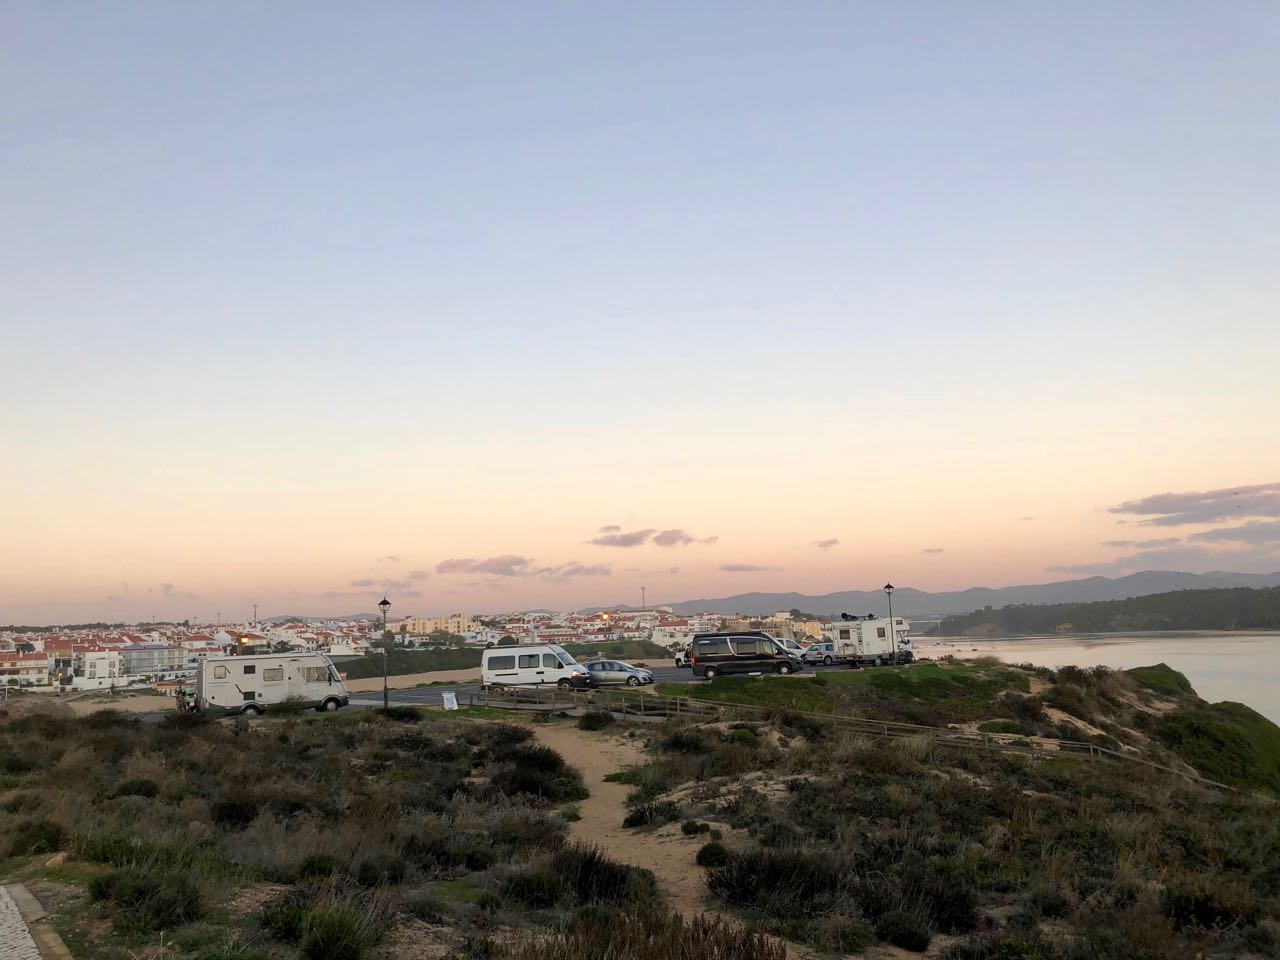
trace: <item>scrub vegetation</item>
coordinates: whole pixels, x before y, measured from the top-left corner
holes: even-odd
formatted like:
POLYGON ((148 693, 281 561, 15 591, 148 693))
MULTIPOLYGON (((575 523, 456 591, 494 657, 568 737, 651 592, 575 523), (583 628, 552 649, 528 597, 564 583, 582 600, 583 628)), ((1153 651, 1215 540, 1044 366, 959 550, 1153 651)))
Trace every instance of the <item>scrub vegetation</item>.
POLYGON ((703 687, 707 699, 765 706, 758 720, 683 726, 652 735, 649 763, 626 772, 635 813, 673 805, 676 816, 713 825, 726 839, 698 850, 707 890, 723 908, 772 932, 820 951, 853 952, 877 943, 962 960, 1171 960, 1188 957, 1280 956, 1280 783, 1275 778, 1280 729, 1245 706, 1200 702, 1183 676, 1162 665, 1130 671, 1024 668, 992 663, 923 665, 823 676, 824 683, 799 678, 721 679, 703 687), (1092 739, 1247 788, 1237 792, 1200 786, 1180 776, 1127 764, 944 747, 928 730, 904 739, 878 740, 780 704, 961 727, 1001 734, 1092 739))

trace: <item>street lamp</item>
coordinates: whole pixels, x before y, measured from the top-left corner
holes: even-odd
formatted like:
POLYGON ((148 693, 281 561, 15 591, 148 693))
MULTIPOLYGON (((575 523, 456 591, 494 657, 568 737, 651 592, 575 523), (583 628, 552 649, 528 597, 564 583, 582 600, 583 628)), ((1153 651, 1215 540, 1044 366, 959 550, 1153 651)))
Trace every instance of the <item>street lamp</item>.
POLYGON ((387 613, 391 603, 384 597, 378 605, 382 614, 382 635, 384 659, 384 685, 383 690, 384 712, 389 708, 388 678, 388 652, 387 629, 387 613))
POLYGON ((889 622, 889 633, 893 655, 893 661, 896 665, 898 657, 897 641, 892 609, 892 595, 895 588, 891 583, 887 583, 883 589, 886 594, 888 599, 889 622))

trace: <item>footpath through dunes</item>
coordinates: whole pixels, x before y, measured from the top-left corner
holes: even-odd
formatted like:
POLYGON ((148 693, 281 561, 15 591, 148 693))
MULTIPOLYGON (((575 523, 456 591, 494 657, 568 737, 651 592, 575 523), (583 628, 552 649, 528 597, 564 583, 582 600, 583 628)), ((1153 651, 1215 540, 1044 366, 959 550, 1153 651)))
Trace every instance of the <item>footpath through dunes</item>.
POLYGON ((703 904, 705 892, 700 869, 694 861, 699 844, 678 833, 678 826, 672 825, 652 832, 624 829, 622 823, 627 811, 626 799, 631 788, 625 784, 607 781, 604 777, 645 761, 645 751, 641 742, 607 734, 590 734, 569 726, 546 724, 532 727, 541 743, 557 751, 572 766, 579 770, 591 795, 579 805, 581 819, 569 825, 571 839, 599 848, 613 859, 652 871, 661 892, 670 906, 688 918, 707 911, 703 904))

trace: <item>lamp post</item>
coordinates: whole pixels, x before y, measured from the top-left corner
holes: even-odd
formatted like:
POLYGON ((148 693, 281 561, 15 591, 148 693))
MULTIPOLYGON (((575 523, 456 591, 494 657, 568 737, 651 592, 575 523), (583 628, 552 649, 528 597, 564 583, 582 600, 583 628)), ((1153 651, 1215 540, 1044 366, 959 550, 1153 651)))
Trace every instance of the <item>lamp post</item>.
POLYGON ((889 634, 893 656, 893 661, 896 665, 898 656, 897 647, 897 642, 892 609, 892 594, 895 588, 891 583, 887 583, 883 588, 888 598, 889 624, 889 634))
POLYGON ((382 639, 384 666, 383 704, 385 713, 389 706, 388 677, 388 652, 387 629, 387 614, 391 603, 384 597, 378 605, 382 614, 382 639))

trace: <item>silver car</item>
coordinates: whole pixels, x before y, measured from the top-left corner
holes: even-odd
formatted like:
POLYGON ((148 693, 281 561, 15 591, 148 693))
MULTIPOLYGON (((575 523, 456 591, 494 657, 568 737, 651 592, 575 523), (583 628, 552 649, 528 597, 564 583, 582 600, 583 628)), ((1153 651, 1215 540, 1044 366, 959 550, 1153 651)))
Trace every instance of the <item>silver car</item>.
POLYGON ((654 676, 652 672, 620 661, 606 660, 597 660, 585 664, 594 685, 623 684, 634 687, 654 683, 654 676))

